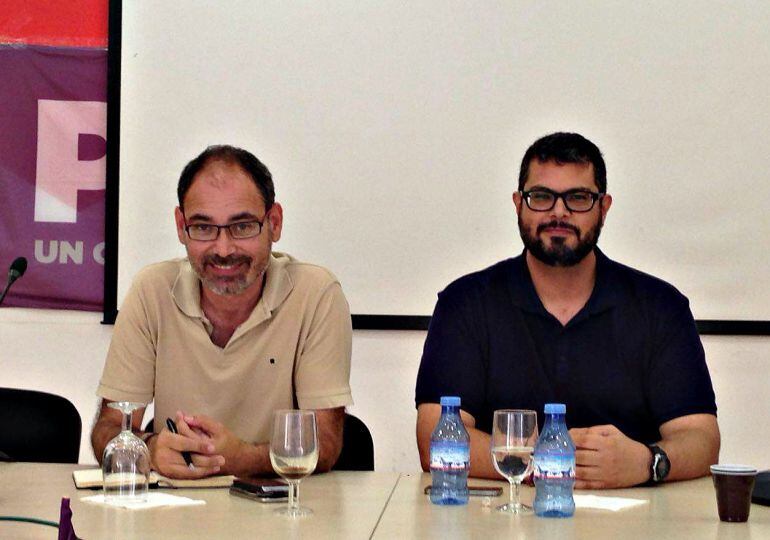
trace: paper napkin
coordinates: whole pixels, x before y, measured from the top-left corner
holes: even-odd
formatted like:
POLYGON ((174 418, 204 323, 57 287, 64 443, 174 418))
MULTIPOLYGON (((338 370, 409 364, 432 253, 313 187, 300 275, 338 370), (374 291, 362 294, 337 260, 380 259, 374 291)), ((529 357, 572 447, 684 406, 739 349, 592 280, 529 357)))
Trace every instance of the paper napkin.
POLYGON ((577 508, 589 508, 613 511, 618 511, 649 503, 647 500, 634 499, 630 498, 611 497, 592 495, 574 495, 575 504, 577 508))
POLYGON ((153 491, 148 494, 146 502, 110 504, 106 503, 103 494, 96 495, 80 498, 81 501, 109 506, 115 506, 135 510, 153 508, 167 506, 181 506, 202 505, 207 504, 202 500, 198 500, 169 494, 161 492, 153 491))

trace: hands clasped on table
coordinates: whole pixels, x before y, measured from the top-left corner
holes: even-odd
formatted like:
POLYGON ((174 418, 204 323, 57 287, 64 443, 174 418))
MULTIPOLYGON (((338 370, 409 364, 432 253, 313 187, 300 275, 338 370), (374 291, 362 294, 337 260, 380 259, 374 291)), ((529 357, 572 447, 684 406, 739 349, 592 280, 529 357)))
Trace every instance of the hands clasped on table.
POLYGON ((178 433, 172 433, 169 429, 165 428, 149 442, 153 468, 163 475, 172 478, 184 478, 195 479, 225 472, 226 454, 223 450, 232 452, 234 436, 220 424, 206 417, 186 416, 179 410, 176 415, 176 424, 178 433), (190 452, 194 467, 188 467, 183 456, 183 452, 190 452))

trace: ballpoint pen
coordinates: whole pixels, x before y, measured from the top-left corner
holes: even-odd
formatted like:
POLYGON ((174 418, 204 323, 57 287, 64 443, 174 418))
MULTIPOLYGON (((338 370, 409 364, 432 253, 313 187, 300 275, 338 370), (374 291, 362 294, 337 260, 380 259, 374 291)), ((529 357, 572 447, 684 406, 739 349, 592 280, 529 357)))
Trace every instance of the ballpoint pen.
MULTIPOLYGON (((190 470, 194 470, 194 465, 189 451, 183 451, 181 452, 185 462, 190 470)), ((169 430, 174 434, 178 434, 178 430, 176 425, 173 419, 167 417, 166 424, 169 430)))

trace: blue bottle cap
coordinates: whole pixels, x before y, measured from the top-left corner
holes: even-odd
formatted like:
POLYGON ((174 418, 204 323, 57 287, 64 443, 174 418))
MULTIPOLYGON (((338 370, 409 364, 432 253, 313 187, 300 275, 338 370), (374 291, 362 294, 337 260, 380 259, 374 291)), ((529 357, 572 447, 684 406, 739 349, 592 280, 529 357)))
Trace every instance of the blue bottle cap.
POLYGON ((544 412, 547 414, 566 414, 566 405, 559 403, 547 403, 545 405, 544 412))
POLYGON ((454 406, 459 407, 461 404, 461 398, 457 396, 442 396, 440 399, 440 406, 454 406))

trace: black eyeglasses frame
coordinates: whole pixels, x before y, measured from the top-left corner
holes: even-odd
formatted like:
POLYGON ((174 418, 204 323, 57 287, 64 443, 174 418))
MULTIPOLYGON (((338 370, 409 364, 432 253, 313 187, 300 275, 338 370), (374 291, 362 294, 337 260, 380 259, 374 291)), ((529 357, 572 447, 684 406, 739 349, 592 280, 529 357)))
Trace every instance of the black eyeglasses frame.
POLYGON ((567 190, 563 192, 559 192, 546 188, 539 187, 531 190, 520 190, 519 192, 527 207, 531 210, 537 212, 547 212, 552 210, 555 206, 558 199, 561 199, 564 205, 570 212, 581 213, 590 212, 594 207, 597 201, 603 198, 606 193, 602 192, 593 192, 589 190, 579 188, 567 190), (530 194, 539 192, 541 193, 545 192, 553 196, 553 201, 550 207, 538 209, 532 207, 530 203, 530 194), (591 200, 591 206, 586 209, 575 209, 570 206, 567 197, 575 193, 580 193, 590 196, 591 200))

